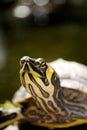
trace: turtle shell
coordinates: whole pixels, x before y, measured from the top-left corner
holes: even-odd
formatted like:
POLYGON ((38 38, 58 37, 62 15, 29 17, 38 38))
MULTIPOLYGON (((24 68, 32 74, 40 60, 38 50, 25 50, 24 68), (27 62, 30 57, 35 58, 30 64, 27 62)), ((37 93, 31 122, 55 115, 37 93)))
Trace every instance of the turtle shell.
POLYGON ((14 94, 12 100, 14 102, 19 102, 26 99, 31 97, 31 95, 27 92, 23 86, 21 86, 14 94))
POLYGON ((87 66, 80 63, 79 63, 72 61, 67 61, 62 59, 58 59, 52 62, 50 62, 50 64, 55 70, 58 74, 60 78, 60 86, 63 87, 70 88, 82 91, 86 93, 87 91, 87 66))

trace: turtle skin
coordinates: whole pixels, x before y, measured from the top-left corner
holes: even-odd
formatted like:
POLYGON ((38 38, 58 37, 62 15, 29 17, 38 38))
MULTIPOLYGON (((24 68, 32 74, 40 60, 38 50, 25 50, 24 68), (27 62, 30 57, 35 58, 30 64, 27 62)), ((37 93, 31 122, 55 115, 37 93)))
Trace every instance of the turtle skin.
MULTIPOLYGON (((84 98, 81 98, 80 93, 79 95, 75 94, 75 91, 74 94, 73 98, 71 95, 71 97, 69 96, 73 93, 73 89, 77 91, 79 90, 80 91, 86 93, 87 91, 87 86, 86 88, 87 82, 87 66, 81 64, 76 62, 63 60, 64 59, 58 59, 54 61, 49 63, 56 71, 58 74, 60 79, 60 83, 61 89, 62 87, 64 91, 63 92, 64 98, 66 98, 70 97, 69 100, 71 100, 73 99, 74 102, 76 96, 79 96, 79 101, 78 101, 76 102, 82 101, 80 102, 84 102, 85 100, 85 104, 87 102, 86 99, 87 98, 83 95, 84 98), (69 90, 67 94, 65 91, 69 90)), ((37 105, 32 98, 31 95, 28 94, 23 87, 23 86, 18 89, 20 90, 17 90, 13 97, 12 101, 15 105, 20 106, 22 106, 21 112, 23 113, 25 117, 27 117, 29 122, 33 122, 39 120, 37 121, 41 121, 41 117, 44 116, 44 118, 43 117, 42 121, 46 121, 47 118, 47 121, 49 117, 43 115, 45 115, 45 114, 42 110, 40 113, 40 111, 37 107, 37 105), (34 118, 30 118, 30 112, 34 114, 34 118), (34 108, 35 111, 33 111, 34 108), (28 112, 29 114, 27 114, 28 112), (27 116, 29 115, 29 117, 27 116), (35 117, 37 116, 37 118, 35 117), (33 109, 32 108, 33 106, 33 109), (36 113, 36 116, 35 115, 36 113)), ((50 120, 49 121, 50 123, 50 120)))

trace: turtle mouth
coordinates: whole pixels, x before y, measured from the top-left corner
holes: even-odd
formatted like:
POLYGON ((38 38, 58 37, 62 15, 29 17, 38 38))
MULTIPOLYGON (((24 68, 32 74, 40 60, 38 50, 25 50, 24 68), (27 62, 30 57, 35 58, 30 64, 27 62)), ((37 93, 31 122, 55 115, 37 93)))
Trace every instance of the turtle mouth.
POLYGON ((26 72, 30 72, 29 66, 28 63, 25 63, 24 70, 26 72))

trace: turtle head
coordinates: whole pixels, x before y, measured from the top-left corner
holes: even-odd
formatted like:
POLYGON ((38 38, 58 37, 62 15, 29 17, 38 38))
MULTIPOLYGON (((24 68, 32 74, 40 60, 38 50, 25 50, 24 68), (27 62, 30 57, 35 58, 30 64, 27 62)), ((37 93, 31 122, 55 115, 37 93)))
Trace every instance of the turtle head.
POLYGON ((27 57, 29 56, 25 56, 21 58, 20 61, 20 72, 25 73, 31 74, 31 75, 35 77, 35 79, 39 78, 43 79, 46 78, 46 71, 48 67, 47 63, 46 62, 43 58, 38 58, 38 59, 27 57))
POLYGON ((38 100, 41 99, 46 99, 53 96, 54 92, 54 90, 58 89, 59 83, 59 79, 57 74, 53 68, 44 60, 46 59, 40 58, 36 58, 38 59, 27 57, 29 56, 25 56, 21 58, 20 61, 20 76, 21 82, 26 89, 32 96, 34 98, 38 100))

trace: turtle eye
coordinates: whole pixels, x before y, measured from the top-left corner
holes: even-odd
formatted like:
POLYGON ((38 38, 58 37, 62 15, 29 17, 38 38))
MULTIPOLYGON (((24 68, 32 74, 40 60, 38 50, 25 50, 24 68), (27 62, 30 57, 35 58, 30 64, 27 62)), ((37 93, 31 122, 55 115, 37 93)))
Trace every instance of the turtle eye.
POLYGON ((46 67, 46 63, 44 59, 42 58, 37 58, 39 59, 36 59, 35 64, 38 68, 42 68, 41 69, 46 67))
POLYGON ((37 67, 41 66, 40 65, 40 64, 37 60, 35 63, 36 68, 37 67))

